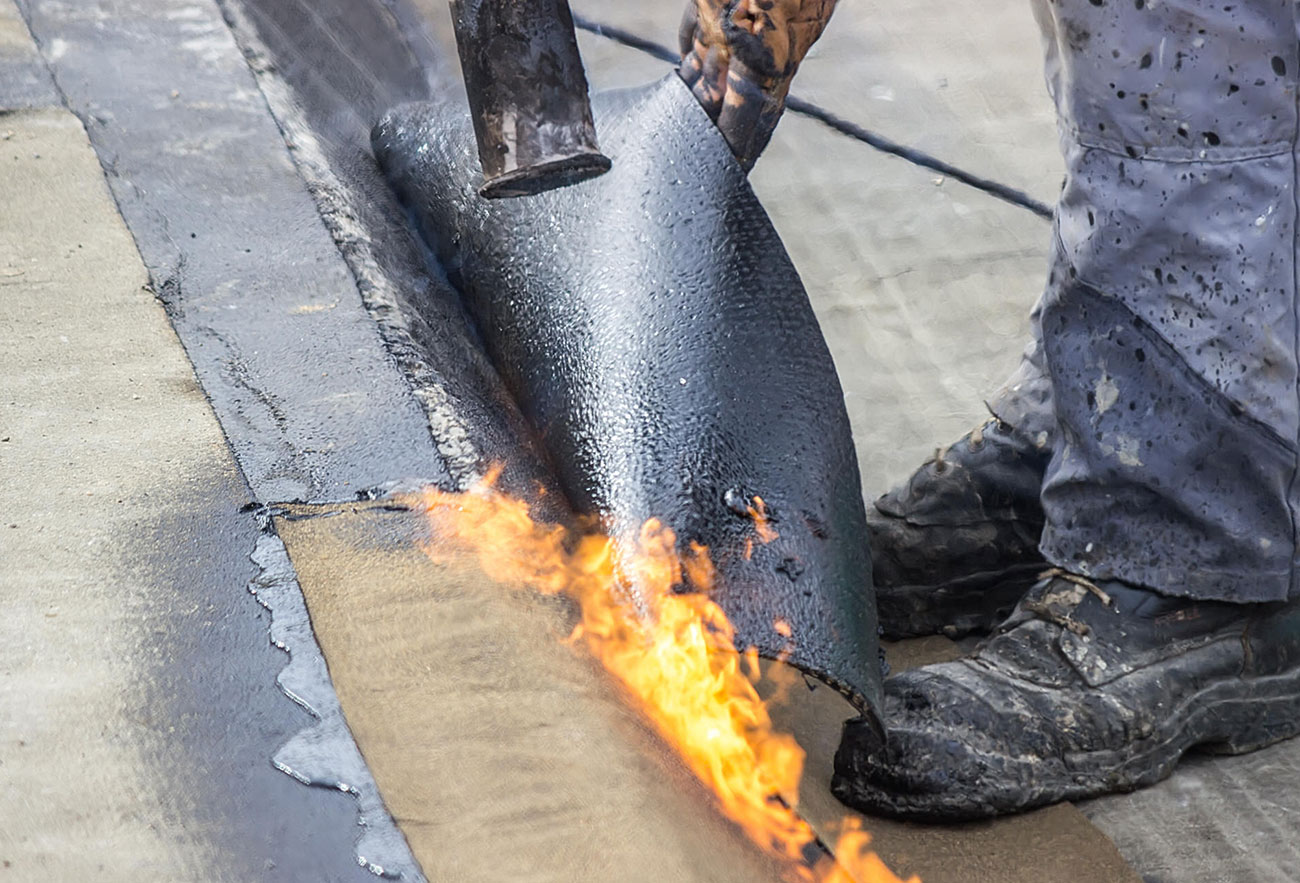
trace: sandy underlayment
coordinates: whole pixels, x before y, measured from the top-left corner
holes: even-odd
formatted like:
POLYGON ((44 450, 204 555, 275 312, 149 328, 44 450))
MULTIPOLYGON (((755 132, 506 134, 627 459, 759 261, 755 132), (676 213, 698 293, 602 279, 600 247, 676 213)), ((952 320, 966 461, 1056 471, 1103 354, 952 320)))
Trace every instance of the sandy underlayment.
MULTIPOLYGON (((471 561, 436 564, 417 548, 429 536, 420 516, 376 504, 338 507, 292 507, 276 524, 297 570, 313 623, 351 726, 392 811, 430 879, 489 881, 519 878, 576 881, 779 881, 779 868, 761 859, 715 811, 687 771, 623 701, 593 661, 560 643, 573 626, 563 605, 490 582, 471 561)), ((1106 837, 1069 804, 1001 822, 955 827, 914 826, 867 819, 883 854, 898 872, 919 873, 927 883, 1039 883, 1067 879, 1081 883, 1123 883, 1138 880, 1106 837)), ((803 790, 808 818, 823 831, 844 812, 827 789, 836 729, 815 746, 803 790)), ((922 642, 901 647, 901 662, 932 658, 945 650, 922 642)))

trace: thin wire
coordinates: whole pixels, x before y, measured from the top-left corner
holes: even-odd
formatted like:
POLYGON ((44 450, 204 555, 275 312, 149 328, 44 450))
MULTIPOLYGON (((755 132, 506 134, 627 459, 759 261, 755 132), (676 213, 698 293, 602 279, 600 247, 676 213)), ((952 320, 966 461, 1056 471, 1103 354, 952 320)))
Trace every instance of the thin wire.
MULTIPOLYGON (((952 178, 1009 203, 1025 209, 1049 221, 1053 216, 1053 208, 1024 192, 994 180, 976 175, 917 149, 900 144, 841 117, 809 101, 790 95, 786 100, 787 110, 816 120, 836 131, 886 153, 952 178)), ((603 23, 576 14, 573 16, 576 27, 646 53, 660 60, 675 65, 681 61, 679 55, 668 47, 621 28, 603 23)))

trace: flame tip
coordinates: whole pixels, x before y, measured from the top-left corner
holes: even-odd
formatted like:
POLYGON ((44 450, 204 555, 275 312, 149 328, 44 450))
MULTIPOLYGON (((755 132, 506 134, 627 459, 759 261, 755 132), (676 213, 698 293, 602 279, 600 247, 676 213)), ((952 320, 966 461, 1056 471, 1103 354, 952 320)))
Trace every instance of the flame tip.
MULTIPOLYGON (((529 504, 496 488, 505 465, 493 463, 464 493, 454 494, 432 488, 424 495, 426 516, 441 545, 423 541, 420 546, 436 561, 446 557, 442 546, 474 553, 485 574, 496 582, 520 585, 547 595, 565 594, 577 602, 580 619, 564 642, 588 650, 623 687, 700 780, 711 788, 723 812, 761 849, 788 862, 791 878, 818 883, 902 883, 867 846, 871 839, 855 818, 844 824, 834 855, 809 866, 804 852, 818 840, 810 825, 795 810, 805 754, 792 737, 776 731, 754 684, 762 674, 757 647, 735 648, 734 630, 724 611, 707 594, 717 578, 709 548, 691 539, 680 550, 676 532, 657 518, 648 519, 631 543, 618 543, 589 518, 577 530, 533 520, 529 504)), ((765 544, 776 539, 763 497, 755 495, 750 510, 758 540, 765 544)), ((794 633, 788 622, 778 616, 772 626, 788 639, 794 633)), ((754 537, 745 538, 745 559, 753 554, 754 537)))

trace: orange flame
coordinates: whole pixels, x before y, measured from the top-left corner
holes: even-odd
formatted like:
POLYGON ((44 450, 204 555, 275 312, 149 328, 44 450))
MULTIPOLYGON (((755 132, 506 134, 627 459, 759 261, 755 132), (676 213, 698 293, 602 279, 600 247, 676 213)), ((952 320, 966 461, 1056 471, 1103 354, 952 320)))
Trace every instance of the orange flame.
MULTIPOLYGON (((809 868, 804 851, 817 837, 808 823, 794 812, 805 754, 792 737, 775 731, 767 709, 740 663, 757 673, 756 651, 736 652, 733 629, 720 607, 707 597, 715 576, 708 549, 693 543, 681 554, 673 531, 653 518, 643 526, 633 548, 622 548, 603 532, 577 533, 532 519, 528 504, 495 491, 496 470, 469 491, 459 495, 428 488, 421 497, 438 544, 425 550, 435 558, 451 548, 472 551, 489 578, 548 594, 565 594, 578 603, 581 620, 570 639, 580 642, 625 687, 663 738, 680 754, 696 777, 713 791, 723 812, 761 849, 789 863, 790 879, 811 883, 902 883, 867 846, 871 837, 851 818, 843 827, 835 853, 809 868), (696 591, 678 592, 681 585, 696 591)), ((761 542, 774 538, 761 498, 750 510, 761 542)))
POLYGON ((761 496, 755 495, 753 499, 753 504, 748 507, 749 513, 755 524, 756 533, 762 543, 767 544, 778 538, 778 534, 771 526, 771 520, 767 513, 766 505, 761 496))

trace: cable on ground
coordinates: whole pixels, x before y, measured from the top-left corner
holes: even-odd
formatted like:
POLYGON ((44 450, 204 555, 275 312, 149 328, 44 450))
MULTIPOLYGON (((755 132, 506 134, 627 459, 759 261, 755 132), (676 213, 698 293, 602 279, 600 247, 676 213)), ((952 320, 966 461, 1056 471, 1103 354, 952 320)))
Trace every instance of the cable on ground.
MULTIPOLYGON (((1054 215, 1051 207, 1022 191, 988 178, 976 175, 917 149, 898 143, 839 116, 812 102, 790 95, 786 101, 787 110, 816 120, 836 131, 886 153, 952 178, 997 198, 1050 220, 1054 215)), ((680 56, 667 46, 618 27, 605 24, 576 14, 572 17, 578 28, 638 50, 673 65, 680 63, 680 56)))

